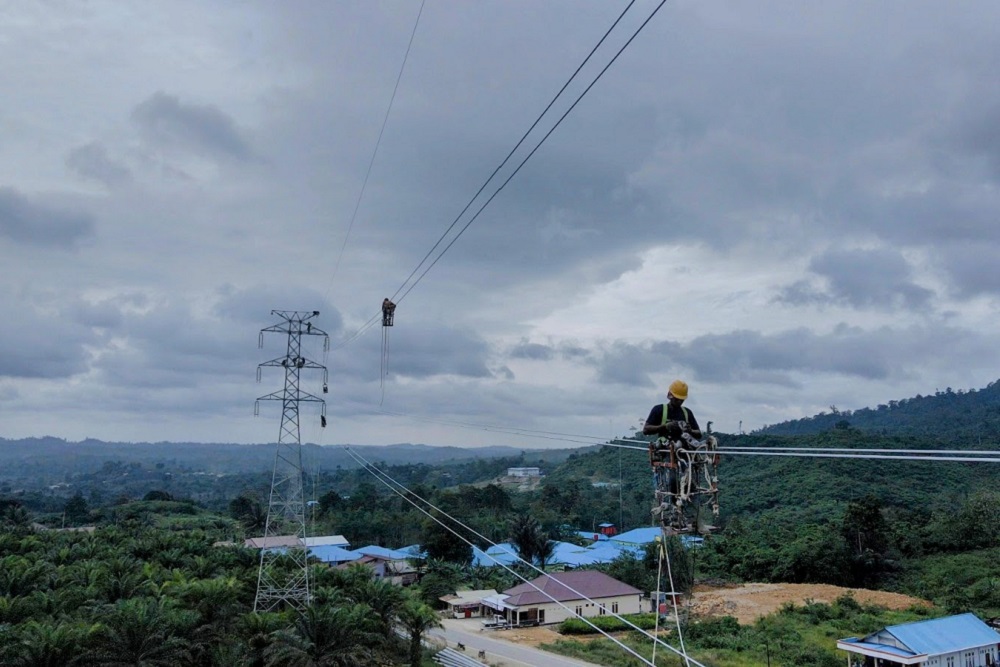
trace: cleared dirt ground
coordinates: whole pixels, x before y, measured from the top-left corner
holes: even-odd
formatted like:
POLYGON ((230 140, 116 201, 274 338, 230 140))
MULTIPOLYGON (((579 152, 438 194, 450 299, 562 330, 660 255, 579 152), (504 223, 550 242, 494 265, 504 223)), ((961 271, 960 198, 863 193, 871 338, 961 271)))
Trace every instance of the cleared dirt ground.
POLYGON ((712 587, 696 586, 691 606, 692 614, 699 616, 734 616, 741 624, 747 624, 776 611, 789 602, 802 606, 808 599, 816 602, 831 603, 845 593, 850 593, 861 604, 874 604, 892 609, 905 609, 915 605, 932 606, 928 601, 900 594, 819 584, 746 584, 730 587, 712 587))
MULTIPOLYGON (((900 594, 818 584, 744 584, 725 587, 696 586, 693 599, 689 601, 691 613, 696 616, 734 616, 742 624, 749 624, 761 617, 777 611, 785 604, 790 602, 802 606, 809 600, 816 602, 831 603, 845 593, 851 593, 858 602, 864 604, 874 604, 892 609, 905 609, 915 605, 932 606, 928 601, 900 594)), ((556 632, 555 625, 530 628, 490 631, 496 638, 531 646, 553 642, 564 637, 556 632)), ((601 635, 571 637, 579 641, 598 639, 601 635)))

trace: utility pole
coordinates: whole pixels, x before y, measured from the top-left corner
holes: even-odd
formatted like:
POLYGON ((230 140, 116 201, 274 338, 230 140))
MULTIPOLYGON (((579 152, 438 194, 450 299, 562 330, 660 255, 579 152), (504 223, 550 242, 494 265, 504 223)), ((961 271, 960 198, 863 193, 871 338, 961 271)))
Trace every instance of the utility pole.
POLYGON ((325 400, 300 389, 300 372, 304 369, 323 370, 323 393, 328 391, 326 367, 302 356, 302 336, 323 336, 325 352, 330 348, 328 335, 310 322, 320 311, 290 311, 272 310, 271 314, 282 321, 260 331, 258 347, 263 347, 264 333, 281 333, 287 336, 286 355, 259 364, 256 381, 260 382, 262 367, 282 367, 285 371, 284 389, 260 397, 255 404, 255 415, 259 413, 259 402, 263 400, 282 401, 282 417, 277 446, 264 535, 261 550, 257 592, 253 611, 269 611, 285 606, 302 611, 310 605, 310 593, 307 551, 305 547, 306 526, 299 412, 299 402, 318 402, 321 407, 321 425, 326 426, 325 400))

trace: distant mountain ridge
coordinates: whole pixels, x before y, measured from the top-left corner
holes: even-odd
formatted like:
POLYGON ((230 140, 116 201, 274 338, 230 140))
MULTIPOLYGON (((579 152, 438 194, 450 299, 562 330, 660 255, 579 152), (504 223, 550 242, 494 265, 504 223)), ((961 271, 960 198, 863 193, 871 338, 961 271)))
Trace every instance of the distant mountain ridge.
POLYGON ((785 435, 809 435, 837 429, 849 428, 886 435, 909 435, 951 440, 963 440, 966 446, 982 442, 994 445, 1000 442, 1000 379, 979 390, 955 391, 949 388, 931 395, 890 401, 872 408, 864 408, 852 411, 840 411, 831 406, 831 412, 822 412, 814 416, 770 425, 754 432, 760 434, 785 435))
MULTIPOLYGON (((75 471, 97 470, 106 461, 134 462, 149 465, 167 463, 212 473, 257 472, 273 468, 276 444, 192 443, 174 443, 170 442, 138 443, 107 442, 91 439, 73 443, 53 436, 16 440, 0 438, 0 466, 16 461, 22 465, 71 468, 75 471)), ((403 443, 383 446, 348 445, 368 461, 395 464, 420 464, 437 465, 486 458, 519 457, 526 450, 505 446, 469 448, 403 443)), ((305 465, 315 468, 333 469, 337 467, 352 468, 359 466, 341 446, 306 444, 302 446, 305 465)))

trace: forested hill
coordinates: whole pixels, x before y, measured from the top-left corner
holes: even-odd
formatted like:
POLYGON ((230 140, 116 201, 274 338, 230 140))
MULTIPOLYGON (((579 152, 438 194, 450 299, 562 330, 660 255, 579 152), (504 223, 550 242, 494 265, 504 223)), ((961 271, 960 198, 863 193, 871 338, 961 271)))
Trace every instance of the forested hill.
MULTIPOLYGON (((107 460, 148 465, 163 464, 214 473, 236 473, 265 471, 274 466, 275 444, 257 445, 161 442, 155 443, 127 443, 90 440, 71 442, 52 437, 13 440, 0 438, 0 468, 40 467, 52 472, 91 472, 100 469, 107 460)), ((372 462, 390 461, 396 464, 418 464, 439 465, 484 458, 521 457, 523 450, 502 446, 473 448, 445 447, 411 444, 397 444, 382 446, 350 446, 361 455, 372 462)), ((304 445, 303 458, 308 465, 325 469, 358 467, 356 461, 340 446, 321 446, 304 445)))
POLYGON ((875 407, 843 412, 831 406, 831 412, 823 412, 811 417, 781 423, 765 427, 755 433, 779 435, 807 435, 838 429, 851 428, 878 434, 916 436, 952 442, 956 447, 993 446, 1000 442, 1000 379, 980 390, 956 391, 949 387, 932 395, 893 400, 875 407))

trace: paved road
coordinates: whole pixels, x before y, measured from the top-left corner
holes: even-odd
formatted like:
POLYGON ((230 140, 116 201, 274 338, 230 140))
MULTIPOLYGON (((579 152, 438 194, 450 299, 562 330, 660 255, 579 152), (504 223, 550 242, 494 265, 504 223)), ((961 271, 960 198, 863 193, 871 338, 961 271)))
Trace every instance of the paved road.
POLYGON ((594 664, 558 655, 523 645, 499 639, 492 635, 474 630, 468 624, 456 619, 443 619, 444 630, 433 630, 432 635, 446 639, 448 647, 455 648, 458 641, 465 645, 465 652, 471 657, 475 658, 480 650, 486 651, 486 662, 505 667, 601 667, 594 664))

